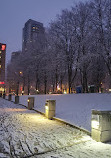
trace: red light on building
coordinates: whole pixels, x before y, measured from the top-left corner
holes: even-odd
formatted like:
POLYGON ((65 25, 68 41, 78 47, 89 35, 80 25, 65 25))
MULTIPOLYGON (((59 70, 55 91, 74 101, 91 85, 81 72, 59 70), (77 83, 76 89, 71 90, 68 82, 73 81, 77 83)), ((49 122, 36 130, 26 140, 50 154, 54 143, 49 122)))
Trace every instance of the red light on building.
POLYGON ((6 49, 6 44, 4 44, 0 43, 0 49, 1 51, 5 51, 6 49))
POLYGON ((5 82, 0 82, 0 84, 5 84, 5 82))
POLYGON ((3 45, 2 43, 1 50, 5 51, 4 50, 6 49, 6 45, 3 45))

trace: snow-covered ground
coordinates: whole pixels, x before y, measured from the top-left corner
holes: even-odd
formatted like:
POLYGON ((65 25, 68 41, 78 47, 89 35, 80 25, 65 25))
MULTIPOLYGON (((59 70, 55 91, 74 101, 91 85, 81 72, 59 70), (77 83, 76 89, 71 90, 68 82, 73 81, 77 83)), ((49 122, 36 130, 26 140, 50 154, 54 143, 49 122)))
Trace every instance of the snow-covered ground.
MULTIPOLYGON (((34 108, 42 112, 45 112, 45 103, 46 99, 52 99, 56 100, 56 117, 64 120, 68 122, 86 129, 90 131, 91 129, 91 113, 92 109, 99 110, 111 110, 111 93, 106 93, 98 94, 94 93, 96 94, 77 94, 55 95, 37 95, 33 96, 32 94, 32 97, 35 97, 35 101, 34 108)), ((28 97, 27 95, 25 96, 20 96, 20 103, 26 105, 27 107, 27 101, 28 97)), ((13 99, 14 101, 14 98, 13 99)))
POLYGON ((43 116, 37 113, 32 110, 28 110, 20 105, 15 104, 4 99, 0 98, 0 158, 29 158, 27 157, 35 158, 90 158, 96 158, 94 157, 103 158, 110 158, 111 156, 111 146, 110 142, 109 144, 97 143, 84 133, 67 125, 58 122, 53 120, 49 120, 43 116))

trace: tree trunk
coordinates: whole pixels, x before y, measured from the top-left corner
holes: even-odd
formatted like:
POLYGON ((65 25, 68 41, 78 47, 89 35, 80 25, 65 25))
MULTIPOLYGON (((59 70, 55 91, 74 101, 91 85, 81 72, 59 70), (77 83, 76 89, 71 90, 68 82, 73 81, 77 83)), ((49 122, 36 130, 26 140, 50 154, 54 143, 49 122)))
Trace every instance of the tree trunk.
POLYGON ((56 83, 56 93, 57 91, 58 79, 58 75, 57 70, 56 68, 56 75, 55 73, 56 83))
POLYGON ((25 83, 25 77, 23 77, 23 84, 22 95, 24 95, 24 91, 25 83))
POLYGON ((18 96, 19 92, 19 80, 17 83, 16 95, 18 96))
POLYGON ((83 75, 83 85, 82 83, 83 89, 83 93, 88 93, 87 78, 86 71, 83 75))
POLYGON ((36 71, 36 90, 40 89, 39 88, 39 82, 38 84, 39 80, 38 77, 38 73, 36 71))
POLYGON ((30 93, 30 84, 29 73, 28 76, 28 96, 30 93))
POLYGON ((47 78, 46 73, 45 71, 44 82, 44 94, 47 94, 47 78))
POLYGON ((63 81, 62 76, 60 81, 61 85, 61 92, 63 92, 63 88, 62 85, 63 81))
POLYGON ((68 68, 68 82, 69 94, 71 93, 71 84, 72 86, 71 82, 72 74, 72 69, 70 68, 68 68))

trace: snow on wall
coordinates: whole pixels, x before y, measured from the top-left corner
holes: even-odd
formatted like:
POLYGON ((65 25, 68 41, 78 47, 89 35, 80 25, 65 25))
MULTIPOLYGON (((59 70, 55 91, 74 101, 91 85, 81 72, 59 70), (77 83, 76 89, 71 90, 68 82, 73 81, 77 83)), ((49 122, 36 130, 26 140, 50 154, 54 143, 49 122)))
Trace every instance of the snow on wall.
MULTIPOLYGON (((36 109, 42 112, 45 112, 45 107, 44 107, 46 99, 49 99, 56 100, 56 117, 59 118, 60 118, 75 125, 82 127, 90 131, 91 129, 90 125, 91 123, 91 111, 92 109, 99 110, 111 110, 111 95, 110 93, 104 94, 106 93, 101 94, 97 93, 98 94, 95 93, 91 94, 62 94, 44 95, 32 95, 29 97, 35 97, 35 100, 34 109, 36 109)), ((26 105, 27 107, 27 101, 29 96, 25 95, 24 96, 20 96, 20 103, 26 105)))

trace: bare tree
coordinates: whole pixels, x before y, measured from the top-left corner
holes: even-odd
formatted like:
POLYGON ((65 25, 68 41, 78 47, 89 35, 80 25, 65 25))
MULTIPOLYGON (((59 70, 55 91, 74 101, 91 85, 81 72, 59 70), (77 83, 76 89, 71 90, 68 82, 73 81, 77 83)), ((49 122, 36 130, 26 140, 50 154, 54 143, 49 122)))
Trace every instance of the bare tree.
MULTIPOLYGON (((55 45, 55 53, 57 54, 61 54, 60 56, 62 57, 60 61, 59 62, 63 61, 61 60, 65 61, 65 66, 67 70, 68 77, 68 81, 69 93, 71 92, 72 78, 76 75, 72 73, 72 69, 73 71, 75 68, 75 72, 76 74, 76 64, 75 64, 77 61, 77 49, 76 40, 74 35, 76 31, 76 22, 74 18, 74 16, 71 12, 67 10, 63 10, 61 16, 60 14, 57 18, 57 21, 53 22, 50 24, 50 28, 49 32, 51 36, 52 36, 54 40, 52 41, 54 42, 53 45, 55 45)), ((66 71, 65 69, 61 71, 63 72, 64 70, 64 72, 66 71)))

